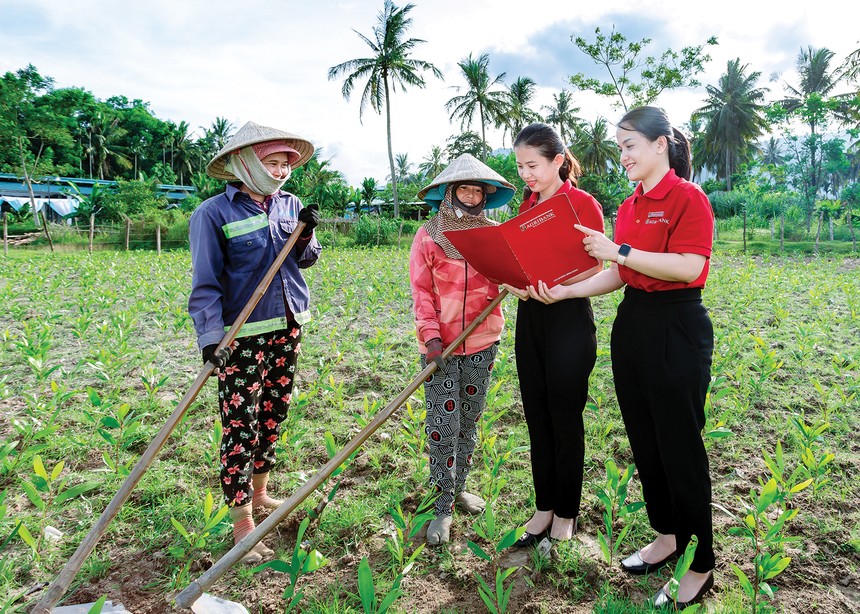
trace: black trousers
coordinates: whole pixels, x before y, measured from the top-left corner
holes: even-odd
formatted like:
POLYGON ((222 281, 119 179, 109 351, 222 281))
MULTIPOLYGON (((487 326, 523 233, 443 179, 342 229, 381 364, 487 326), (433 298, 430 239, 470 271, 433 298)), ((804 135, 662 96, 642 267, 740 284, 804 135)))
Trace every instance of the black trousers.
POLYGON ((583 411, 587 400, 589 376, 596 362, 596 336, 592 309, 589 299, 571 299, 548 305, 535 300, 519 301, 517 314, 515 348, 520 389, 531 445, 531 463, 537 510, 552 511, 561 518, 575 518, 579 513, 583 478, 585 446, 584 438, 583 411))
POLYGON ((611 340, 612 365, 617 397, 642 487, 650 524, 656 532, 675 535, 679 550, 683 550, 695 534, 699 540, 691 570, 702 573, 714 568, 709 464, 701 433, 705 423, 704 404, 709 382, 713 348, 713 328, 699 289, 646 292, 627 287, 614 323, 611 340))

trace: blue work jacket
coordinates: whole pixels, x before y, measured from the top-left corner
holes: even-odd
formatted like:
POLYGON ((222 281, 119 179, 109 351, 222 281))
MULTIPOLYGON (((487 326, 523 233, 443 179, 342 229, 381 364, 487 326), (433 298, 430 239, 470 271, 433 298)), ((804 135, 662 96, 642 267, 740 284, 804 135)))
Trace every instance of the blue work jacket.
MULTIPOLYGON (((267 214, 248 195, 229 184, 224 192, 201 203, 190 218, 189 229, 192 264, 192 286, 188 306, 197 334, 200 348, 220 341, 247 302, 297 225, 302 203, 295 195, 281 191, 270 197, 267 214)), ((313 237, 299 240, 280 268, 278 273, 240 331, 238 337, 245 337, 286 328, 289 316, 302 325, 310 320, 308 287, 300 271, 316 262, 321 251, 320 243, 313 237)))

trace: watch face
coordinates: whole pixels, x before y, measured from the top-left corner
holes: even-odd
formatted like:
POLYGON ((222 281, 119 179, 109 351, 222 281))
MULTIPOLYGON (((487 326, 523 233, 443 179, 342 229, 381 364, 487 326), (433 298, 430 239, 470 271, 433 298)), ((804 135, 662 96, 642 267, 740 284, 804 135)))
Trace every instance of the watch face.
POLYGON ((631 249, 631 246, 627 244, 622 244, 618 250, 618 254, 626 257, 629 253, 631 249))

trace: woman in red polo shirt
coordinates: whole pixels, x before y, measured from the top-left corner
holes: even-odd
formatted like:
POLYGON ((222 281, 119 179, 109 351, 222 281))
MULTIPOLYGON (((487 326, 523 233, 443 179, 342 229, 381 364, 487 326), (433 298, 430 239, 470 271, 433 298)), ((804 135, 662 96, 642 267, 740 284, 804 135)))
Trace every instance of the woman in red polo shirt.
MULTIPOLYGON (((521 547, 537 544, 541 549, 550 549, 554 541, 569 540, 575 531, 580 505, 585 455, 583 413, 588 395, 588 380, 596 360, 596 333, 590 299, 578 298, 549 305, 529 299, 528 290, 504 286, 519 298, 516 323, 515 354, 524 413, 528 428, 536 510, 525 526, 527 530, 515 545, 521 547)), ((580 167, 555 130, 547 124, 534 123, 521 130, 513 144, 519 174, 529 188, 519 211, 525 211, 557 194, 567 194, 580 220, 587 226, 603 230, 602 207, 590 194, 576 187, 580 167)), ((583 279, 601 271, 602 263, 574 278, 583 279)))
MULTIPOLYGON (((605 294, 627 285, 613 326, 611 344, 613 373, 618 401, 640 477, 650 524, 658 534, 655 540, 622 562, 622 568, 636 575, 654 571, 684 551, 693 534, 699 539, 691 569, 680 579, 678 606, 699 601, 713 585, 714 554, 712 545, 711 490, 708 461, 701 433, 705 423, 704 404, 709 381, 713 347, 713 327, 700 295, 709 271, 714 219, 710 202, 699 187, 688 181, 691 170, 688 139, 672 127, 663 109, 645 106, 629 111, 618 124, 617 137, 622 163, 630 179, 639 182, 633 195, 623 202, 618 211, 615 243, 597 230, 579 227, 586 235, 585 248, 598 259, 612 262, 611 266, 587 280, 567 286, 529 288, 533 298, 549 303, 564 299, 605 294)), ((671 606, 667 583, 651 600, 655 606, 671 606)))

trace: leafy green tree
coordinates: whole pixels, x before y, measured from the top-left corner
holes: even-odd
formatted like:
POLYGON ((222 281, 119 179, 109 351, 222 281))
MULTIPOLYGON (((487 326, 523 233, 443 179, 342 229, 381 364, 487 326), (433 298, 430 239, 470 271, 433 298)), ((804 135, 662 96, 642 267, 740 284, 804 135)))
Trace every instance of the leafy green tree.
MULTIPOLYGON (((587 174, 579 179, 579 188, 589 192, 602 205, 604 217, 612 218, 617 211, 618 207, 633 191, 633 185, 628 179, 625 172, 617 169, 612 169, 606 172, 598 174, 587 174)), ((607 227, 607 234, 611 231, 607 227)))
POLYGON ((575 115, 580 111, 579 107, 574 106, 572 94, 563 88, 558 94, 553 94, 554 104, 550 106, 544 105, 542 108, 547 114, 545 118, 546 122, 556 127, 564 143, 569 144, 573 142, 573 135, 584 120, 575 115))
POLYGON ((732 177, 740 165, 750 160, 755 152, 754 141, 768 129, 769 123, 764 115, 765 107, 763 103, 767 89, 755 87, 761 72, 746 73, 748 65, 740 65, 740 58, 728 61, 726 73, 721 76, 717 86, 707 85, 708 97, 705 104, 693 113, 707 123, 704 135, 705 151, 711 154, 710 158, 714 163, 718 176, 725 177, 728 190, 732 190, 732 177))
MULTIPOLYGON (((488 71, 489 55, 485 53, 474 59, 471 54, 458 63, 466 82, 466 93, 452 97, 444 106, 450 113, 450 121, 459 120, 461 129, 470 128, 475 117, 477 115, 481 130, 481 141, 486 145, 486 127, 488 123, 499 124, 505 116, 510 106, 508 92, 503 88, 504 72, 491 79, 488 71)), ((483 147, 479 157, 485 162, 489 148, 483 147)), ((460 90, 461 86, 455 86, 456 91, 460 90)))
POLYGON ((792 120, 800 120, 809 130, 800 147, 795 146, 790 149, 795 159, 791 169, 803 195, 806 218, 807 232, 811 231, 811 223, 816 201, 823 186, 824 161, 823 134, 834 120, 845 125, 856 119, 858 112, 858 102, 852 94, 838 94, 834 92, 844 76, 830 66, 835 53, 825 48, 816 49, 811 46, 800 50, 795 64, 800 81, 795 85, 785 84, 788 96, 775 104, 770 111, 773 120, 783 122, 789 137, 793 135, 791 124, 792 120), (795 158, 801 154, 807 156, 807 160, 801 161, 795 158))
POLYGON ((509 132, 512 140, 528 124, 542 120, 541 116, 535 111, 529 107, 534 98, 536 83, 530 77, 520 77, 509 87, 508 94, 509 98, 507 110, 497 126, 503 129, 505 133, 509 132))
MULTIPOLYGON (((429 71, 438 78, 442 79, 442 72, 429 62, 412 58, 410 54, 416 45, 425 41, 418 39, 404 39, 413 21, 408 15, 415 5, 409 3, 400 9, 389 0, 385 0, 383 9, 378 15, 372 38, 356 33, 372 50, 372 57, 348 60, 329 69, 328 78, 332 80, 347 75, 342 87, 342 95, 348 100, 357 82, 367 79, 361 98, 360 119, 368 103, 375 112, 381 114, 383 106, 386 112, 387 143, 391 177, 396 175, 391 136, 391 90, 396 91, 398 86, 404 91, 410 86, 424 88, 426 83, 420 72, 429 71)), ((396 183, 392 188, 395 217, 399 217, 399 207, 396 183)))
POLYGON ((475 131, 465 131, 457 135, 453 135, 446 141, 447 145, 445 150, 450 160, 454 159, 467 152, 475 157, 481 157, 485 151, 489 149, 487 143, 475 131))
POLYGON ((619 151, 614 138, 609 138, 607 124, 607 119, 598 117, 593 124, 584 124, 577 133, 573 145, 574 153, 581 165, 584 172, 590 174, 598 174, 606 172, 610 167, 619 164, 619 151))
POLYGON ((704 71, 704 64, 710 60, 705 47, 718 44, 716 37, 710 37, 704 44, 682 48, 679 53, 667 48, 658 58, 653 56, 642 56, 643 51, 651 42, 650 37, 628 42, 625 36, 616 30, 614 24, 608 35, 604 34, 599 27, 595 29, 595 39, 593 43, 580 36, 572 35, 571 39, 578 49, 607 71, 610 80, 603 82, 579 72, 569 77, 571 85, 581 91, 593 91, 599 95, 617 99, 612 106, 623 107, 625 113, 631 107, 653 103, 663 91, 683 87, 698 87, 700 83, 695 76, 704 71))

